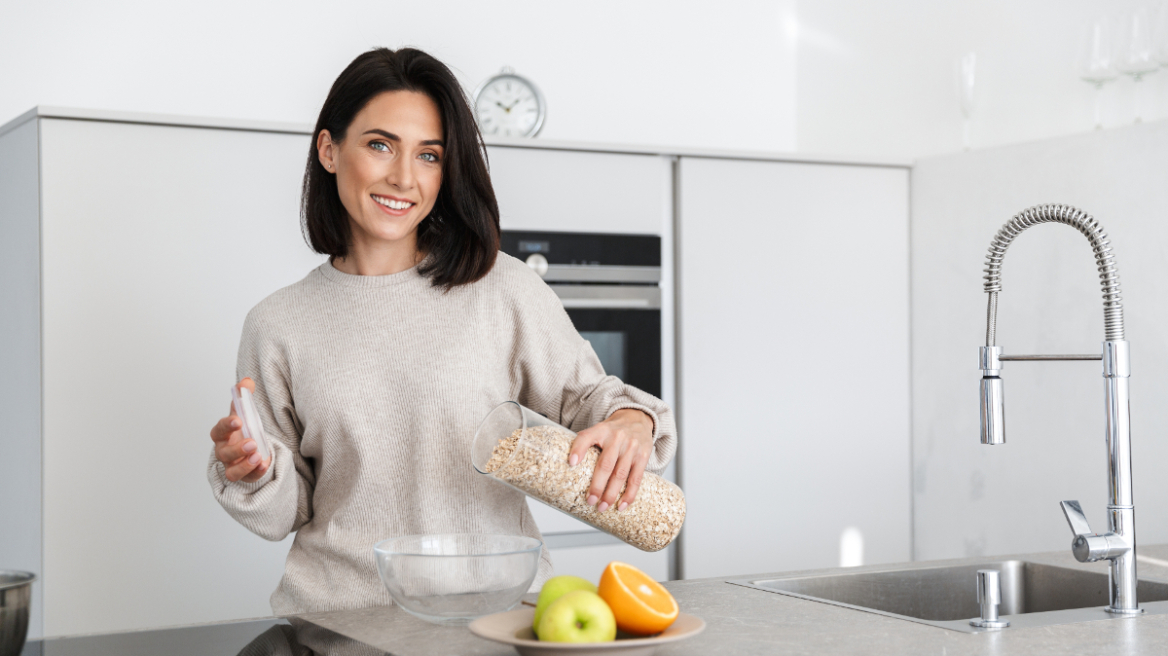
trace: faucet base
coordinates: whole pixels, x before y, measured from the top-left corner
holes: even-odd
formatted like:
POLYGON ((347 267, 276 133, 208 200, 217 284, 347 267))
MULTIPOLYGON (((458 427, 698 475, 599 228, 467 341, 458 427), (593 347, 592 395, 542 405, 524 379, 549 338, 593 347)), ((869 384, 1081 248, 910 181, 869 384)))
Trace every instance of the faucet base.
POLYGON ((970 620, 969 619, 969 624, 975 627, 987 629, 1002 629, 1010 627, 1010 622, 1005 620, 991 620, 980 618, 975 618, 970 620))
POLYGON ((1146 611, 1142 608, 1128 609, 1121 609, 1113 608, 1109 606, 1104 609, 1107 612, 1114 615, 1127 615, 1134 616, 1143 614, 1146 611))

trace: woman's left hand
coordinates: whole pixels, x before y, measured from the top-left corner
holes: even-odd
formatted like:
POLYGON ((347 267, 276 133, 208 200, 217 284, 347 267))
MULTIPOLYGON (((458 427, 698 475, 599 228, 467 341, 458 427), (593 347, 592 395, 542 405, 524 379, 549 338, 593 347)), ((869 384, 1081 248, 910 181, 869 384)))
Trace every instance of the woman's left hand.
POLYGON ((613 413, 604 421, 578 433, 569 452, 569 465, 574 466, 581 462, 588 449, 595 445, 601 449, 587 500, 588 505, 596 506, 600 513, 613 506, 618 506, 618 510, 623 510, 635 500, 648 461, 653 449, 653 437, 654 423, 650 416, 638 409, 622 409, 613 413), (627 487, 622 494, 627 481, 627 487))

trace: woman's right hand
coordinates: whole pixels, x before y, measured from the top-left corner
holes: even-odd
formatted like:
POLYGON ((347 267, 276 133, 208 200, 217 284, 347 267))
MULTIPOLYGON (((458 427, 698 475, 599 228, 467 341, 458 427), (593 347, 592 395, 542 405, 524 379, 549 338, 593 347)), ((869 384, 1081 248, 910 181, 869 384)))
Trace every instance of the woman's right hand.
MULTIPOLYGON (((242 423, 232 405, 229 415, 219 420, 211 430, 210 434, 215 446, 215 457, 224 465, 226 478, 230 481, 254 482, 263 476, 271 464, 271 458, 261 461, 255 441, 251 439, 245 439, 241 431, 242 423)), ((244 378, 239 384, 240 389, 245 387, 254 393, 255 383, 249 378, 244 378)))

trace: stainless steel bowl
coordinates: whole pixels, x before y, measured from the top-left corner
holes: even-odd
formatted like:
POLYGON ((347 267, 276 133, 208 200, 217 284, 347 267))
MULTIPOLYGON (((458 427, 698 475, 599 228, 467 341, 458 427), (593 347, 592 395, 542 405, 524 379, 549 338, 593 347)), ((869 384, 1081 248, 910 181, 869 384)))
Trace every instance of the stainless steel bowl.
POLYGON ((31 585, 37 576, 29 572, 9 570, 0 570, 0 656, 19 656, 23 649, 27 633, 30 611, 31 585))

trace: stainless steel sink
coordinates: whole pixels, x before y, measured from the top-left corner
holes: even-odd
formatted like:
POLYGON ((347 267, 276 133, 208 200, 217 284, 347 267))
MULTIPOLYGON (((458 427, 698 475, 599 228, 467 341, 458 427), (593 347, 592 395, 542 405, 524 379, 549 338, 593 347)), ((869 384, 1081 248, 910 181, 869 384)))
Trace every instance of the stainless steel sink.
MULTIPOLYGON (((980 616, 976 588, 976 573, 980 568, 1000 571, 1002 603, 998 612, 1012 624, 1005 630, 1115 618, 1103 609, 1109 602, 1108 573, 1054 566, 1019 560, 1005 560, 955 566, 923 567, 847 572, 822 575, 793 575, 764 579, 735 579, 727 582, 752 588, 959 631, 978 632, 984 630, 970 626, 969 619, 980 616)), ((1168 601, 1168 583, 1140 579, 1137 590, 1138 601, 1147 613, 1158 614, 1168 613, 1168 601)))

